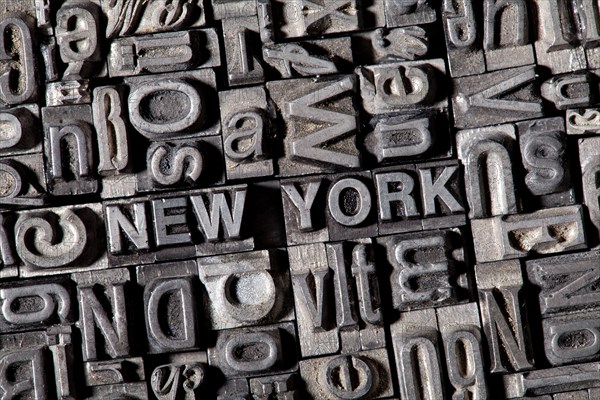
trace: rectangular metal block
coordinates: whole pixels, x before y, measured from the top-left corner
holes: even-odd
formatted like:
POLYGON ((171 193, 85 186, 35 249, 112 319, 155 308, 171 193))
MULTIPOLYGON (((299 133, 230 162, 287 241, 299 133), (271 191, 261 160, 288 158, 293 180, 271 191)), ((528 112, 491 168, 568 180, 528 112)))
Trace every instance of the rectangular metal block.
POLYGON ((478 264, 475 268, 475 273, 478 291, 480 316, 485 335, 490 362, 490 372, 495 373, 516 372, 533 368, 532 345, 527 315, 527 305, 524 298, 523 279, 520 262, 515 260, 478 264))
POLYGON ((437 15, 434 6, 435 1, 425 0, 411 0, 400 2, 393 0, 383 0, 385 10, 386 26, 391 27, 403 26, 420 25, 432 23, 437 20, 437 15))
MULTIPOLYGON (((398 28, 379 28, 374 30, 352 34, 352 48, 355 60, 360 60, 361 64, 369 65, 381 63, 418 60, 428 58, 429 52, 435 48, 431 44, 432 37, 431 30, 426 26, 409 26, 398 28)), ((380 0, 372 0, 374 4, 381 4, 380 0)))
POLYGON ((197 263, 199 276, 206 294, 202 303, 202 325, 209 330, 218 330, 236 328, 261 324, 269 324, 287 321, 294 319, 294 311, 289 273, 287 267, 287 256, 285 252, 274 249, 269 251, 266 250, 198 258, 197 263))
POLYGON ((480 75, 454 79, 453 83, 452 104, 456 128, 474 128, 528 119, 543 117, 543 107, 542 100, 538 93, 539 87, 537 82, 538 76, 534 66, 528 66, 501 70, 480 75))
POLYGON ((276 325, 266 325, 258 327, 225 330, 218 332, 215 344, 208 348, 209 365, 220 369, 224 376, 228 378, 241 377, 253 377, 293 372, 299 368, 295 348, 296 334, 294 324, 290 322, 276 325))
POLYGON ((113 385, 118 384, 145 381, 144 362, 141 357, 126 358, 104 361, 93 361, 83 363, 84 376, 85 386, 113 385))
POLYGON ((276 106, 278 116, 281 120, 280 127, 284 143, 282 157, 278 159, 279 174, 283 177, 358 169, 361 165, 361 157, 356 143, 358 128, 358 112, 354 106, 354 96, 356 92, 356 78, 352 75, 340 75, 314 79, 306 78, 268 82, 267 87, 270 96, 276 106))
POLYGON ((446 71, 444 60, 440 59, 422 61, 410 61, 358 67, 355 71, 360 81, 360 92, 363 108, 368 114, 377 115, 392 113, 404 113, 435 109, 445 109, 448 105, 447 94, 444 86, 437 83, 445 79, 446 71))
POLYGON ((47 189, 50 194, 57 196, 66 196, 96 193, 98 189, 98 183, 94 169, 95 163, 94 149, 95 145, 92 110, 90 105, 73 105, 57 107, 42 107, 42 118, 44 126, 44 147, 46 159, 46 175, 47 189), (65 149, 69 149, 70 157, 65 154, 65 149))
POLYGON ((567 135, 596 135, 600 134, 600 110, 596 108, 587 108, 585 109, 568 109, 566 112, 566 131, 567 135))
POLYGON ((93 203, 82 205, 31 210, 19 212, 13 231, 9 235, 14 242, 16 254, 21 261, 20 266, 20 276, 29 277, 96 270, 104 269, 108 267, 103 230, 103 212, 100 204, 93 203), (59 237, 54 243, 49 243, 48 238, 34 233, 40 231, 47 232, 48 237, 59 237))
POLYGON ((227 68, 227 78, 230 86, 245 85, 260 83, 264 81, 264 72, 262 55, 260 50, 261 44, 259 29, 258 20, 256 15, 232 18, 226 18, 222 20, 223 36, 225 51, 225 60, 227 68))
POLYGON ((466 273, 467 269, 464 258, 464 241, 462 233, 458 228, 452 229, 380 237, 376 239, 377 243, 385 248, 387 262, 393 269, 390 280, 394 308, 401 311, 437 307, 454 304, 465 300, 468 296, 468 290, 466 273))
POLYGON ((534 254, 544 255, 579 249, 586 247, 586 240, 583 223, 583 211, 580 205, 543 209, 532 213, 501 216, 485 219, 471 220, 474 241, 476 258, 478 263, 523 257, 534 254))
POLYGON ((273 145, 273 131, 269 117, 271 110, 267 100, 266 92, 263 86, 257 86, 248 88, 228 90, 219 92, 219 97, 222 131, 222 138, 225 161, 225 169, 228 180, 242 179, 272 176, 274 174, 273 145))
POLYGON ((353 69, 353 63, 351 37, 341 37, 339 38, 301 41, 292 43, 263 44, 262 56, 265 62, 269 66, 267 73, 274 79, 291 78, 309 76, 318 76, 343 73, 351 73, 353 69))
POLYGON ((578 363, 597 360, 600 352, 600 319, 597 312, 581 309, 581 312, 574 312, 566 315, 547 317, 542 320, 542 329, 544 340, 544 350, 546 358, 552 366, 556 366, 566 364, 578 363))
POLYGON ((42 140, 40 110, 39 105, 35 104, 24 104, 9 109, 5 109, 0 112, 0 117, 2 121, 2 134, 0 137, 0 157, 11 156, 32 153, 40 153, 42 150, 42 140))
POLYGON ((255 0, 211 0, 212 11, 213 19, 218 20, 229 18, 243 17, 252 16, 257 14, 257 5, 255 0))
POLYGON ((350 355, 337 355, 300 361, 300 374, 305 383, 305 389, 309 396, 316 399, 331 400, 352 396, 364 399, 378 399, 392 397, 394 392, 391 380, 391 375, 388 355, 386 349, 380 349, 354 353, 350 355), (357 378, 356 383, 342 379, 343 370, 350 374, 354 373, 357 378))
POLYGON ((160 73, 184 70, 194 68, 212 68, 220 66, 221 60, 218 36, 215 29, 209 29, 162 33, 131 37, 119 38, 112 41, 108 57, 108 69, 110 77, 118 77, 138 75, 148 73, 160 73))
POLYGON ((46 177, 44 166, 44 158, 42 152, 22 155, 5 157, 0 158, 0 178, 3 182, 3 187, 0 193, 0 207, 6 206, 13 208, 21 208, 39 206, 44 205, 47 201, 46 177))
POLYGON ((587 227, 589 235, 590 245, 595 248, 600 244, 600 188, 597 182, 600 174, 600 137, 578 139, 579 155, 579 163, 581 167, 581 181, 583 196, 583 203, 587 208, 589 217, 587 227))
POLYGON ((143 297, 145 325, 145 329, 148 342, 148 353, 154 354, 193 349, 199 346, 198 337, 200 322, 198 316, 197 307, 200 297, 200 291, 197 268, 195 262, 190 260, 173 263, 162 263, 137 267, 136 275, 138 284, 143 286, 143 297))

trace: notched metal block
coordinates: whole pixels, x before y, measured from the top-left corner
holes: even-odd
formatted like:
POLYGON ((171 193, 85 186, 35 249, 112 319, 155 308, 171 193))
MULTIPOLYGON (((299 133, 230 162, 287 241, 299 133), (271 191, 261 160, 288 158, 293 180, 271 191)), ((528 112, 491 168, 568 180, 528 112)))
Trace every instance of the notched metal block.
POLYGON ((65 81, 51 82, 46 85, 46 104, 51 107, 81 104, 88 104, 92 102, 92 96, 89 81, 88 79, 74 79, 65 81))
POLYGON ((254 397, 260 400, 267 399, 273 396, 293 400, 298 398, 305 393, 301 389, 301 383, 299 375, 294 373, 295 374, 286 374, 255 378, 249 379, 250 392, 254 397))
POLYGON ((569 108, 584 108, 592 105, 595 101, 599 93, 598 77, 588 72, 577 72, 575 73, 555 76, 544 82, 541 86, 541 94, 544 99, 554 104, 554 107, 559 110, 565 110, 569 108))
POLYGON ((221 130, 219 118, 218 101, 216 90, 216 79, 214 71, 207 69, 157 75, 144 76, 128 78, 125 82, 129 85, 128 108, 129 120, 135 131, 152 141, 162 141, 214 135, 220 134, 221 130))
POLYGON ((266 93, 264 87, 253 87, 219 92, 220 111, 221 117, 223 149, 225 158, 225 169, 228 180, 272 176, 274 172, 274 165, 272 144, 273 136, 269 115, 270 111, 266 93))
POLYGON ((483 359, 481 329, 477 303, 469 303, 467 304, 457 305, 436 309, 438 325, 444 347, 447 371, 453 397, 462 397, 485 398, 489 395, 486 383, 486 372, 483 359))
POLYGON ((144 363, 142 357, 132 357, 112 360, 98 361, 91 361, 83 363, 84 379, 86 386, 114 385, 124 383, 140 382, 145 380, 144 363))
POLYGON ((586 247, 586 240, 583 223, 583 211, 580 205, 550 208, 527 214, 520 214, 472 220, 471 225, 474 241, 476 259, 480 263, 485 262, 524 257, 531 254, 550 254, 579 249, 586 247))
POLYGON ((11 156, 32 153, 38 153, 42 151, 42 136, 40 131, 41 126, 39 106, 35 104, 27 104, 0 111, 0 157, 11 156))
POLYGON ((294 323, 284 323, 276 325, 267 325, 259 327, 226 330, 218 332, 215 346, 208 349, 209 364, 220 369, 227 378, 240 377, 251 377, 292 372, 298 368, 298 363, 295 351, 295 344, 296 336, 294 323))
POLYGON ((403 61, 410 61, 427 58, 430 48, 430 31, 421 26, 408 26, 401 28, 379 28, 375 30, 367 32, 354 34, 352 37, 352 49, 355 56, 354 58, 362 64, 368 64, 391 63, 403 61))
POLYGON ((94 135, 92 110, 90 105, 73 105, 57 107, 42 107, 42 118, 44 125, 44 148, 46 159, 46 179, 48 192, 53 195, 58 196, 78 195, 96 193, 98 189, 98 183, 94 169, 95 162, 94 151, 94 135))
POLYGON ((46 203, 46 187, 44 165, 44 159, 41 153, 1 158, 0 159, 0 181, 2 184, 0 187, 0 206, 17 207, 24 207, 39 206, 46 203))
POLYGON ((205 0, 187 0, 173 4, 162 2, 148 2, 141 0, 127 0, 120 2, 101 1, 102 10, 106 16, 106 38, 113 38, 121 36, 137 35, 167 31, 188 29, 205 25, 206 19, 205 0))
POLYGON ((205 293, 203 307, 203 325, 210 330, 220 330, 248 326, 269 324, 292 320, 294 316, 290 278, 287 269, 287 258, 285 252, 274 250, 262 250, 253 252, 205 257, 197 259, 198 271, 205 293))
POLYGON ((14 332, 45 328, 57 325, 68 325, 75 322, 73 287, 69 281, 61 277, 53 279, 24 280, 16 283, 5 283, 0 285, 0 331, 5 332, 14 332))
POLYGON ((401 311, 438 307, 458 303, 468 298, 467 271, 464 255, 464 241, 462 233, 459 229, 444 230, 401 235, 377 237, 377 243, 385 248, 387 262, 394 268, 390 278, 394 308, 401 311))
POLYGON ((354 97, 356 89, 356 78, 351 75, 337 76, 313 79, 306 78, 282 81, 268 82, 267 87, 270 96, 276 105, 284 140, 284 156, 278 160, 279 172, 282 177, 355 169, 361 166, 360 152, 357 148, 356 138, 358 127, 358 113, 354 105, 354 97))
POLYGON ((524 299, 523 280, 520 262, 517 260, 480 264, 475 267, 479 301, 479 307, 484 334, 487 339, 491 373, 516 372, 533 368, 532 353, 532 346, 527 317, 527 307, 524 299))
POLYGON ((189 399, 198 399, 207 394, 207 382, 211 378, 207 363, 207 355, 205 351, 199 352, 177 353, 167 354, 156 361, 160 364, 155 365, 151 373, 149 385, 156 399, 163 400, 184 398, 189 399))
POLYGON ((264 70, 262 56, 260 49, 261 45, 257 16, 253 16, 234 18, 227 18, 222 21, 224 46, 225 46, 225 56, 227 68, 227 78, 230 86, 244 85, 260 83, 264 81, 264 70))
POLYGON ((20 276, 27 277, 103 269, 108 267, 105 249, 102 208, 100 204, 93 203, 84 205, 23 211, 19 213, 11 237, 14 241, 16 253, 21 261, 20 276))
POLYGON ((341 38, 325 39, 289 43, 265 44, 262 51, 263 59, 270 67, 268 71, 276 79, 309 76, 318 76, 341 73, 347 73, 353 71, 353 62, 351 42, 350 36, 341 38))
POLYGON ((442 5, 442 19, 444 27, 450 75, 453 77, 458 77, 470 75, 481 74, 486 71, 485 57, 483 49, 483 25, 486 26, 480 15, 480 9, 477 1, 469 0, 443 0, 442 5))
POLYGON ((77 325, 82 332, 82 341, 83 361, 91 361, 122 358, 130 355, 130 351, 135 347, 135 342, 130 347, 130 328, 127 321, 132 321, 131 314, 133 310, 128 304, 127 298, 131 300, 127 286, 130 280, 130 272, 124 268, 90 272, 81 272, 70 275, 77 285, 77 297, 79 304, 79 320, 77 325))
POLYGON ((506 399, 514 399, 526 396, 540 396, 584 389, 600 387, 600 363, 588 363, 569 366, 564 366, 519 373, 503 376, 503 382, 506 399))
POLYGON ((195 68, 209 68, 218 67, 221 63, 218 36, 214 29, 185 31, 164 33, 124 38, 119 38, 112 41, 108 58, 108 72, 111 77, 117 77, 137 75, 147 73, 159 73, 185 70, 195 68))
POLYGON ((196 264, 192 261, 183 261, 176 263, 166 263, 142 266, 138 266, 136 275, 138 284, 144 287, 143 297, 147 339, 149 348, 148 352, 153 354, 192 349, 198 347, 198 331, 199 323, 196 305, 199 292, 196 264))
POLYGON ((359 67, 355 71, 360 80, 360 90, 363 110, 372 115, 376 115, 392 113, 411 112, 434 109, 445 109, 448 105, 447 94, 443 85, 438 84, 444 80, 446 73, 445 62, 441 59, 423 61, 411 61, 359 67))
POLYGON ((600 109, 594 108, 588 108, 586 109, 568 109, 566 112, 566 131, 568 135, 585 135, 587 134, 596 135, 600 134, 600 109))
POLYGON ((300 374, 305 383, 306 392, 313 398, 332 400, 344 398, 377 399, 391 397, 394 393, 391 381, 391 375, 388 356, 385 348, 376 350, 364 351, 345 355, 337 355, 306 360, 300 362, 300 374))
POLYGON ((481 75, 454 79, 452 102, 456 128, 472 128, 511 122, 521 120, 543 117, 543 106, 538 87, 536 70, 534 66, 529 66, 502 70, 481 75))
POLYGON ((469 207, 469 218, 473 219, 517 213, 520 209, 519 197, 516 192, 515 175, 516 165, 513 164, 513 155, 518 151, 516 137, 516 130, 514 125, 500 125, 492 127, 460 131, 456 134, 456 142, 458 157, 464 166, 466 195, 469 207))
POLYGON ((385 12, 386 26, 391 27, 415 25, 421 25, 435 22, 437 18, 437 15, 431 0, 383 0, 385 12))
POLYGON ((576 312, 566 315, 554 316, 542 319, 542 330, 544 337, 544 350, 546 358, 553 366, 597 360, 600 356, 600 319, 595 311, 587 311, 576 312))

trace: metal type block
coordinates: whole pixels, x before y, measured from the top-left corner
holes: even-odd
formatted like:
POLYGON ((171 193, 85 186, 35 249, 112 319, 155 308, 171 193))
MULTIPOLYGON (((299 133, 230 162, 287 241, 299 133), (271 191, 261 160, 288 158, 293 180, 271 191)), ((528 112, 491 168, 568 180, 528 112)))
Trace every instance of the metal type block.
POLYGON ((128 383, 107 385, 93 386, 88 388, 88 392, 86 397, 83 398, 86 400, 95 400, 116 399, 139 400, 148 400, 148 392, 146 382, 135 382, 133 383, 128 383))
POLYGON ((456 142, 458 157, 464 166, 465 174, 465 187, 469 210, 469 218, 473 219, 485 217, 490 217, 517 213, 520 208, 516 191, 515 176, 515 167, 512 155, 518 152, 516 138, 516 128, 512 125, 500 125, 492 127, 461 131, 456 134, 456 142))
POLYGON ((421 25, 435 22, 437 18, 436 12, 432 3, 436 3, 429 0, 383 0, 385 9, 386 25, 391 27, 417 25, 421 25))
POLYGON ((106 255, 103 225, 103 215, 101 205, 92 203, 74 206, 21 211, 15 223, 14 230, 10 237, 14 239, 16 253, 21 261, 20 272, 21 277, 28 277, 104 269, 108 266, 106 255))
POLYGON ((401 399, 428 399, 444 398, 445 386, 442 374, 442 365, 440 361, 439 338, 438 326, 436 313, 434 309, 426 309, 417 311, 406 312, 402 314, 400 319, 393 323, 390 327, 400 388, 401 399))
POLYGON ((414 164, 393 167, 377 169, 372 172, 377 192, 378 214, 378 231, 379 235, 423 230, 422 212, 418 176, 414 164))
POLYGON ((527 261, 527 278, 531 283, 539 288, 539 305, 542 317, 588 310, 600 310, 600 294, 596 290, 596 283, 600 280, 598 276, 600 252, 596 251, 585 252, 527 261))
POLYGON ((362 33, 357 33, 352 36, 352 49, 355 55, 354 59, 363 64, 393 63, 403 61, 409 61, 426 58, 431 46, 430 45, 430 33, 426 28, 419 26, 409 26, 401 28, 379 28, 375 30, 362 33))
POLYGON ((598 93, 598 84, 594 82, 594 78, 590 72, 577 72, 569 74, 555 76, 541 84, 541 95, 548 101, 554 104, 554 107, 559 110, 565 110, 569 108, 584 108, 594 104, 598 93))
POLYGON ((34 103, 29 105, 17 106, 0 112, 0 157, 11 156, 30 153, 38 153, 42 151, 42 136, 40 130, 40 115, 39 106, 34 103))
POLYGON ((16 256, 16 252, 14 248, 14 242, 12 234, 14 225, 14 214, 4 213, 0 212, 0 279, 18 276, 18 259, 16 256))
POLYGON ((591 134, 596 135, 600 134, 600 110, 595 108, 589 108, 587 109, 568 109, 566 112, 566 129, 567 135, 582 135, 591 134))
POLYGON ((600 356, 600 320, 596 311, 582 311, 576 312, 566 315, 549 317, 542 319, 542 329, 544 340, 544 351, 546 358, 551 365, 555 366, 565 364, 578 363, 597 360, 600 356))
POLYGON ((329 232, 325 217, 326 213, 326 195, 330 182, 328 176, 306 176, 308 177, 292 178, 281 181, 281 193, 283 204, 283 208, 287 241, 287 245, 293 245, 320 242, 327 242, 329 239, 329 232))
POLYGON ((175 30, 182 30, 205 25, 206 13, 204 4, 206 0, 186 0, 173 3, 160 1, 126 0, 116 2, 105 0, 99 0, 106 18, 106 38, 113 38, 123 36, 136 35, 175 30))
POLYGON ((159 73, 184 70, 194 68, 211 68, 220 66, 221 63, 217 32, 213 29, 197 30, 164 33, 116 39, 112 41, 108 58, 108 72, 111 77, 117 77, 137 75, 145 73, 159 73))
POLYGON ((39 206, 45 204, 46 200, 46 187, 43 155, 39 153, 4 158, 0 158, 0 181, 2 184, 0 187, 0 205, 27 207, 28 206, 39 206))
POLYGON ((534 50, 529 35, 530 28, 529 13, 530 6, 526 0, 483 0, 484 12, 484 35, 483 39, 487 71, 491 71, 527 65, 535 63, 534 50))
POLYGON ((354 239, 377 236, 377 219, 375 215, 375 192, 370 171, 349 174, 340 174, 331 176, 331 183, 327 192, 327 204, 325 216, 329 234, 329 239, 333 241, 354 239))
POLYGON ((264 250, 252 252, 200 258, 197 261, 199 276, 206 292, 204 297, 203 324, 208 330, 220 330, 247 326, 277 323, 294 319, 294 311, 289 273, 287 269, 287 258, 285 253, 281 254, 276 250, 264 250))
POLYGON ((198 276, 195 261, 180 261, 176 263, 162 263, 137 267, 137 283, 144 287, 143 297, 148 343, 148 352, 154 354, 191 349, 198 347, 198 327, 199 323, 196 302, 199 292, 197 286, 198 276))
MULTIPOLYGON (((526 186, 530 193, 543 199, 555 197, 564 192, 564 198, 573 200, 570 204, 574 203, 574 193, 566 157, 567 153, 566 145, 565 124, 563 117, 558 117, 522 122, 517 125, 522 161, 526 174, 524 180, 526 186)), ((549 204, 547 200, 543 202, 546 207, 567 205, 569 204, 549 204)))
POLYGON ((139 382, 145 380, 144 362, 141 357, 128 358, 100 361, 91 361, 83 363, 84 376, 85 386, 113 385, 123 383, 139 382))
POLYGON ((578 391, 567 392, 554 394, 552 397, 552 400, 592 400, 600 398, 600 389, 596 388, 589 389, 578 391))
POLYGON ((483 31, 482 22, 484 22, 480 16, 479 2, 471 0, 443 0, 442 7, 442 18, 444 29, 446 42, 449 70, 451 77, 459 77, 468 75, 483 74, 486 70, 485 58, 483 48, 483 31))
POLYGON ((445 62, 441 59, 423 61, 411 61, 359 67, 355 71, 360 80, 360 90, 363 110, 372 115, 405 112, 411 112, 434 109, 445 109, 448 105, 447 95, 444 85, 439 84, 444 78, 446 74, 445 62))
POLYGON ((38 10, 37 10, 40 5, 38 0, 4 0, 0 5, 0 18, 4 18, 7 13, 12 13, 19 12, 28 16, 32 17, 36 17, 38 14, 38 10))
POLYGON ((394 308, 401 311, 436 307, 455 304, 465 300, 467 296, 467 284, 462 232, 457 228, 447 230, 378 237, 376 242, 385 248, 387 261, 393 268, 390 280, 394 308))
POLYGON ((262 56, 260 49, 261 44, 259 31, 258 18, 253 14, 252 16, 233 18, 227 18, 222 20, 223 34, 223 38, 225 50, 225 57, 227 68, 227 78, 230 86, 246 85, 264 82, 264 70, 262 56))
POLYGON ((353 98, 356 88, 356 78, 351 75, 337 76, 313 79, 307 78, 282 81, 268 82, 267 87, 271 99, 275 102, 279 116, 282 120, 281 132, 284 138, 284 156, 278 160, 279 172, 282 177, 329 172, 359 168, 361 164, 360 153, 357 147, 356 138, 358 126, 358 113, 354 106, 353 98))
POLYGON ((534 66, 527 66, 502 70, 480 75, 453 79, 454 87, 452 97, 452 103, 456 128, 472 128, 511 122, 521 120, 543 117, 543 107, 537 81, 538 76, 534 66))
POLYGON ((215 73, 209 69, 174 73, 126 78, 130 90, 128 100, 129 120, 135 131, 152 141, 162 141, 195 137, 216 135, 221 133, 219 115, 215 73))
POLYGON ((124 86, 102 86, 94 89, 93 94, 92 110, 94 126, 96 131, 96 140, 98 148, 99 158, 97 170, 100 175, 105 176, 117 175, 129 172, 132 165, 132 156, 130 160, 129 138, 127 133, 129 125, 126 113, 126 105, 124 101, 124 86))
POLYGON ((6 399, 30 399, 41 400, 57 398, 62 399, 75 399, 73 375, 73 356, 71 344, 71 327, 57 327, 46 330, 0 336, 0 387, 6 399))
POLYGON ((532 351, 532 345, 529 333, 528 319, 526 314, 527 310, 523 297, 523 279, 519 260, 510 260, 491 263, 479 264, 475 268, 479 301, 479 307, 483 329, 488 346, 491 373, 516 372, 533 368, 532 351))
POLYGON ((92 102, 92 97, 88 79, 71 80, 47 83, 46 88, 46 104, 51 107, 81 104, 88 104, 92 102))
POLYGON ((92 2, 83 2, 79 0, 69 0, 61 5, 56 14, 55 34, 61 60, 67 66, 62 74, 63 79, 73 79, 88 78, 106 75, 106 67, 102 58, 102 46, 100 32, 100 17, 101 11, 99 6, 92 2))
POLYGON ((503 381, 505 392, 506 399, 513 399, 525 396, 539 396, 583 389, 600 387, 600 363, 588 363, 569 366, 564 366, 519 373, 504 376, 503 381))
POLYGON ((319 76, 340 73, 352 72, 353 68, 351 37, 342 37, 340 38, 314 40, 289 43, 267 44, 263 46, 262 55, 263 59, 270 67, 268 71, 276 79, 309 76, 319 76))
POLYGON ((590 244, 597 248, 600 238, 600 188, 598 184, 598 176, 600 172, 600 138, 596 137, 579 139, 578 143, 579 149, 579 161, 581 168, 581 180, 583 192, 583 202, 586 206, 589 214, 588 232, 590 232, 590 244))
POLYGON ((249 396, 250 392, 249 383, 247 379, 240 378, 242 379, 229 379, 224 382, 218 389, 217 394, 217 400, 236 400, 245 399, 249 396))
POLYGON ((0 47, 0 70, 4 72, 0 77, 0 109, 24 103, 37 101, 38 95, 38 72, 36 68, 36 42, 34 32, 34 23, 33 18, 23 13, 9 13, 0 16, 0 33, 3 43, 0 47))
POLYGON ((56 325, 69 325, 75 321, 73 288, 69 281, 61 277, 53 279, 26 280, 0 284, 0 332, 14 332, 45 328, 56 325))
POLYGON ((476 259, 478 263, 523 257, 535 254, 544 255, 583 248, 587 245, 583 223, 583 211, 580 205, 542 209, 531 213, 472 220, 471 227, 473 234, 476 259))
POLYGON ((289 247, 288 252, 292 284, 295 302, 296 321, 298 328, 298 337, 302 356, 307 357, 319 355, 336 353, 340 348, 340 341, 336 324, 333 320, 335 313, 335 303, 331 291, 333 270, 329 267, 325 245, 321 243, 289 247))
POLYGON ((300 361, 300 374, 305 383, 305 389, 310 398, 327 400, 348 399, 375 399, 386 398, 394 394, 391 379, 391 375, 388 355, 386 349, 363 351, 345 355, 337 355, 300 361))
POLYGON ((40 39, 39 48, 41 59, 40 63, 43 67, 44 73, 42 77, 47 82, 52 82, 57 81, 60 79, 58 47, 54 36, 42 36, 40 39))
POLYGON ((364 142, 364 146, 368 152, 372 154, 376 160, 377 164, 388 164, 421 159, 427 159, 444 158, 452 156, 452 150, 450 134, 447 128, 447 116, 443 113, 425 113, 417 115, 384 116, 379 118, 373 118, 369 124, 375 128, 366 135, 364 142))
POLYGON ((77 296, 79 304, 79 321, 77 325, 82 332, 82 361, 91 361, 122 358, 128 356, 134 346, 130 346, 130 330, 127 322, 131 320, 128 315, 132 310, 127 305, 126 286, 130 280, 130 275, 128 269, 112 269, 103 271, 72 273, 72 279, 77 283, 77 296))
POLYGON ((485 399, 490 395, 486 384, 485 369, 483 359, 481 331, 477 302, 446 307, 436 309, 438 325, 444 347, 447 371, 449 380, 452 387, 452 398, 468 398, 468 397, 485 399))
POLYGON ((276 23, 278 39, 312 36, 319 36, 327 34, 351 32, 362 28, 362 8, 360 2, 355 0, 332 0, 327 2, 310 0, 271 0, 272 14, 276 23))
POLYGON ((418 174, 421 194, 423 218, 423 229, 437 229, 460 226, 465 224, 465 214, 463 189, 464 183, 458 162, 454 160, 449 160, 418 164, 414 164, 418 174))
POLYGON ((285 374, 249 379, 250 392, 254 399, 259 400, 268 400, 274 397, 286 400, 299 400, 303 394, 301 390, 300 377, 296 374, 285 374))
POLYGON ((153 191, 205 187, 224 183, 223 156, 221 137, 216 136, 195 139, 176 140, 165 142, 153 142, 148 148, 146 154, 146 169, 136 174, 137 178, 136 190, 140 192, 149 192, 153 191))
POLYGON ((207 370, 207 357, 206 352, 192 352, 188 353, 180 353, 170 354, 163 360, 164 364, 155 366, 151 375, 149 384, 155 398, 159 400, 172 400, 181 399, 190 400, 201 399, 206 393, 205 387, 209 372, 207 370))
POLYGON ((552 74, 557 74, 587 69, 586 51, 579 40, 573 39, 586 29, 581 30, 579 24, 587 25, 587 21, 579 16, 584 9, 579 7, 583 2, 556 0, 534 0, 533 5, 537 9, 538 19, 537 39, 535 43, 535 48, 537 63, 549 69, 552 74))
POLYGON ((49 193, 56 196, 78 195, 98 192, 98 182, 95 176, 94 137, 92 109, 90 105, 72 105, 74 106, 50 107, 42 107, 42 118, 44 125, 44 147, 46 159, 46 180, 49 193))
POLYGON ((221 20, 231 18, 254 16, 257 14, 257 4, 255 0, 211 0, 213 20, 221 20))
POLYGON ((295 371, 298 367, 295 345, 295 327, 293 323, 285 323, 276 325, 266 325, 258 327, 226 330, 218 332, 215 346, 208 349, 209 364, 220 369, 224 376, 228 378, 241 377, 251 377, 267 375, 272 375, 276 373, 287 373, 295 371))
POLYGON ((272 156, 272 146, 273 134, 269 117, 270 109, 264 87, 253 87, 219 92, 223 147, 225 159, 225 168, 228 181, 229 180, 270 176, 274 175, 274 162, 272 156))
POLYGON ((271 0, 256 0, 256 8, 259 27, 260 38, 263 44, 273 43, 275 39, 274 23, 272 9, 271 0))

